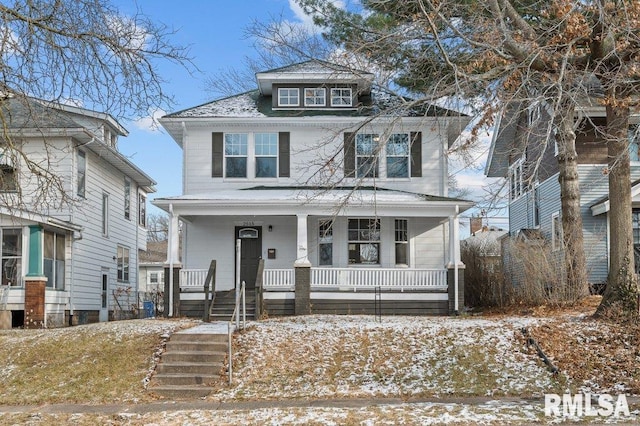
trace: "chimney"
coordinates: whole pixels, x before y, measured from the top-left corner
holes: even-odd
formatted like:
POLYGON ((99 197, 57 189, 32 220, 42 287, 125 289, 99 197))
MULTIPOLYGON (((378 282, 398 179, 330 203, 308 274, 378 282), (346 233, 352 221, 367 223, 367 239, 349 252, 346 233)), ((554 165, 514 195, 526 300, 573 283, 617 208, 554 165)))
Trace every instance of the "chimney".
POLYGON ((470 220, 470 234, 473 235, 482 229, 482 217, 471 217, 470 220))

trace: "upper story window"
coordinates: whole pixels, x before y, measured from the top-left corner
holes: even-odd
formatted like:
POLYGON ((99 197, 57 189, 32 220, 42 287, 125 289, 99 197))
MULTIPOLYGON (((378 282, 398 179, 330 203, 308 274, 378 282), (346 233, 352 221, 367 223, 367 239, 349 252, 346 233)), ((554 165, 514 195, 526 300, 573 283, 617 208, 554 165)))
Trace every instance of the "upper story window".
POLYGON ((278 106, 300 106, 299 97, 299 88, 278 88, 278 106))
POLYGON ((306 88, 304 92, 305 93, 304 102, 305 106, 326 106, 326 90, 323 88, 306 88))
POLYGON ((146 198, 145 194, 139 193, 138 198, 138 202, 139 206, 138 211, 138 225, 143 226, 141 227, 146 227, 146 198))
POLYGON ((1 278, 0 285, 7 286, 21 286, 22 272, 21 262, 22 256, 22 231, 18 228, 15 229, 9 228, 0 229, 2 245, 1 268, 1 278))
POLYGON ((377 159, 379 136, 376 134, 356 134, 356 176, 358 178, 365 178, 378 177, 378 163, 377 159))
POLYGON ((514 200, 522 195, 525 191, 524 179, 523 174, 523 169, 524 157, 515 162, 510 166, 509 173, 510 195, 510 199, 514 200))
POLYGON ((17 191, 17 173, 14 159, 8 149, 0 149, 0 191, 5 192, 17 191))
POLYGON ((392 134, 387 142, 386 149, 387 171, 387 177, 392 178, 405 178, 409 177, 410 151, 409 134, 392 134))
POLYGON ((225 144, 224 148, 225 160, 225 177, 238 177, 247 178, 247 163, 248 141, 248 134, 239 134, 227 133, 225 136, 225 144))
POLYGON ((275 133, 257 133, 254 135, 255 151, 255 177, 277 177, 278 142, 278 135, 275 133))
POLYGON ((131 182, 128 178, 124 178, 124 215, 125 219, 131 220, 130 219, 131 196, 131 182))
POLYGON ((84 151, 78 149, 77 154, 77 195, 81 197, 85 197, 86 191, 86 155, 84 151))
POLYGON ((331 105, 332 107, 336 106, 341 107, 348 106, 352 106, 353 99, 352 98, 352 88, 331 88, 331 105))

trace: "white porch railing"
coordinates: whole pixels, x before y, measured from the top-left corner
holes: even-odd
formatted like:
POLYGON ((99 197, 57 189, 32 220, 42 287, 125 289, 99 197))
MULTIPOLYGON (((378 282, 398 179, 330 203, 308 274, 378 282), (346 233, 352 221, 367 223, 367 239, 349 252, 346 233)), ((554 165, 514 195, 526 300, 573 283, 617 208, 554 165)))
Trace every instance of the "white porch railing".
POLYGON ((263 275, 263 288, 275 290, 276 289, 295 289, 294 269, 265 269, 263 275))
POLYGON ((204 288, 204 283, 207 275, 208 269, 182 269, 180 272, 180 285, 181 289, 188 290, 195 290, 202 291, 204 288))

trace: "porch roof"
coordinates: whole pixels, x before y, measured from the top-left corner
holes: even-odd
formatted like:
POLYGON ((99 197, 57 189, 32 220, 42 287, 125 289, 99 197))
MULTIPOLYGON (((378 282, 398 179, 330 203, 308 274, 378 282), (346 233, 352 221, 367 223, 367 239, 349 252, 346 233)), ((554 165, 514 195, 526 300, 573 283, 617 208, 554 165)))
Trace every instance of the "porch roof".
POLYGON ((382 188, 364 187, 339 187, 331 188, 309 187, 273 187, 260 186, 243 189, 225 190, 154 199, 153 204, 168 212, 171 206, 176 214, 183 216, 193 215, 204 216, 251 215, 257 216, 306 214, 313 215, 365 215, 423 217, 448 217, 472 208, 473 202, 465 200, 382 188))

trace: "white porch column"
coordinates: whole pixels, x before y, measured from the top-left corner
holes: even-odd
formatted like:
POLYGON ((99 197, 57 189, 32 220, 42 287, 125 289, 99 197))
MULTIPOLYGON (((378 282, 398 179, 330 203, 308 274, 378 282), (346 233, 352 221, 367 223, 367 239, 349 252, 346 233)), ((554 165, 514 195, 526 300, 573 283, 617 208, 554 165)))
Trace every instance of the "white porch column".
POLYGON ((169 318, 174 316, 174 306, 176 305, 174 301, 174 293, 179 292, 179 283, 175 282, 176 269, 180 270, 181 266, 179 254, 179 216, 174 214, 172 204, 169 205, 169 225, 168 236, 167 259, 165 268, 168 268, 168 281, 165 276, 165 287, 168 282, 168 298, 165 298, 165 310, 167 310, 169 318))
POLYGON ((459 312, 459 278, 460 256, 459 225, 459 208, 457 205, 456 208, 455 215, 449 217, 449 262, 447 266, 448 268, 453 270, 453 283, 454 287, 453 292, 454 304, 453 308, 455 313, 459 312))
POLYGON ((297 214, 297 243, 296 260, 293 266, 312 266, 308 258, 308 241, 307 222, 308 214, 297 214))

